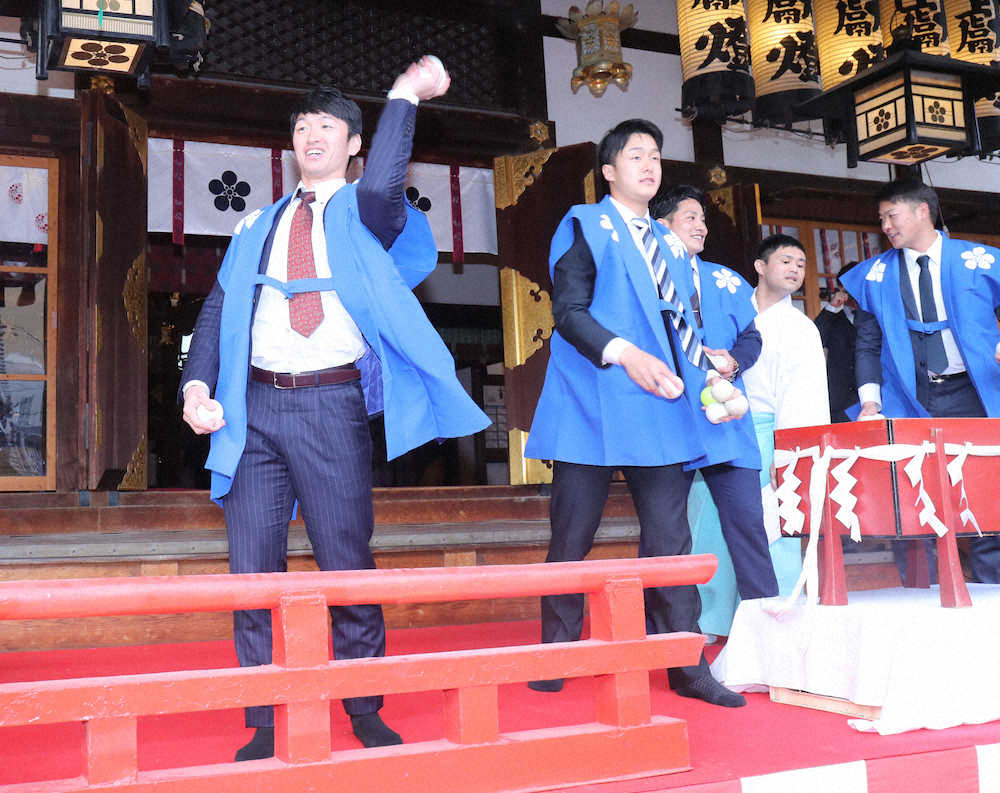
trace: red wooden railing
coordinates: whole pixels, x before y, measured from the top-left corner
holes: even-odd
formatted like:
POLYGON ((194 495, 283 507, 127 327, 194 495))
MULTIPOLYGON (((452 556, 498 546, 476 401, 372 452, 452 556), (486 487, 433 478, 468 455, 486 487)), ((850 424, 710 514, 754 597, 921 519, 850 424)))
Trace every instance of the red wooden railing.
POLYGON ((354 793, 453 793, 542 789, 590 781, 666 773, 690 768, 685 721, 651 714, 648 669, 696 664, 703 644, 701 635, 686 633, 645 636, 643 587, 703 583, 714 573, 715 556, 695 556, 510 566, 284 574, 0 582, 0 619, 45 619, 271 608, 274 640, 273 664, 262 666, 0 684, 0 726, 81 722, 85 725, 83 777, 0 787, 0 793, 114 790, 165 793, 285 792, 350 790, 354 793), (591 638, 580 642, 427 653, 371 659, 330 661, 327 606, 360 603, 406 603, 530 596, 574 592, 590 594, 591 638), (275 757, 266 760, 140 772, 137 763, 137 720, 142 716, 262 705, 275 704, 275 757), (331 751, 329 700, 373 694, 397 694, 435 690, 445 691, 445 739, 373 749, 331 751), (596 675, 596 722, 500 734, 498 717, 498 686, 509 682, 596 675))

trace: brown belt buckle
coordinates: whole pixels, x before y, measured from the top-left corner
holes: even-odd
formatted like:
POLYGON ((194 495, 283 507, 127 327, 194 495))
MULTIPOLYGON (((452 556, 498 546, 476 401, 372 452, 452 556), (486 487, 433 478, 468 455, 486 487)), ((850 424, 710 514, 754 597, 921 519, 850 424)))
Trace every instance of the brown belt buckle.
POLYGON ((287 387, 280 385, 277 372, 272 372, 273 385, 276 389, 287 390, 295 387, 294 382, 294 375, 292 375, 292 385, 287 387))

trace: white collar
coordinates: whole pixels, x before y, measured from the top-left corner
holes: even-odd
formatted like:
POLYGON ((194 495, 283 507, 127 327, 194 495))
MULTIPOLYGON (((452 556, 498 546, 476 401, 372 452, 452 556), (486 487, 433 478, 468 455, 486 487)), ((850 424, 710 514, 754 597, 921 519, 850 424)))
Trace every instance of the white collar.
POLYGON ((306 187, 300 180, 293 195, 297 197, 299 189, 305 192, 315 192, 316 196, 315 202, 320 205, 325 205, 335 193, 346 184, 346 179, 342 177, 315 183, 312 187, 306 187))

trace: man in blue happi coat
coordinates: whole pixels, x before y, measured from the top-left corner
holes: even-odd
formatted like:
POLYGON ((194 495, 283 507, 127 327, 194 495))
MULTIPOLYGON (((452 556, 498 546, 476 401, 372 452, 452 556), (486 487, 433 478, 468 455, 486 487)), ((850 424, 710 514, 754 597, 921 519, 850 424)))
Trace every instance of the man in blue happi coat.
MULTIPOLYGON (((573 206, 556 230, 550 250, 555 325, 546 376, 525 451, 527 457, 554 460, 549 561, 581 560, 591 548, 615 468, 623 471, 639 516, 641 557, 689 553, 691 540, 686 514, 687 496, 693 474, 689 462, 712 459, 705 440, 710 428, 697 400, 706 378, 706 370, 688 360, 705 363, 704 333, 694 314, 690 266, 681 241, 649 215, 648 204, 660 188, 662 132, 648 120, 630 119, 616 126, 600 142, 597 155, 611 194, 598 204, 573 206)), ((701 606, 695 586, 646 589, 646 617, 648 632, 696 631, 701 606)), ((559 595, 542 598, 542 641, 573 641, 581 635, 583 602, 581 595, 559 595)), ((715 682, 703 658, 698 665, 669 670, 670 685, 681 694, 732 708, 745 704, 744 698, 715 682)), ((543 680, 530 684, 536 690, 559 691, 563 680, 543 680)), ((766 541, 761 530, 760 545, 766 559, 766 541)))
MULTIPOLYGON (((361 114, 358 105, 335 89, 316 89, 302 96, 291 112, 291 133, 301 181, 294 193, 244 219, 237 227, 216 282, 199 316, 182 382, 185 419, 195 432, 213 434, 206 467, 212 471, 212 497, 225 509, 231 573, 281 572, 286 569, 288 523, 296 501, 301 509, 317 563, 322 570, 374 568, 369 542, 373 530, 372 453, 368 416, 383 411, 388 455, 392 458, 433 439, 473 434, 490 423, 457 382, 451 356, 410 290, 434 268, 438 254, 425 217, 407 205, 403 192, 418 102, 444 94, 449 76, 436 58, 425 57, 397 77, 381 116, 360 182, 347 185, 345 177, 350 158, 360 152, 361 114)), ((333 651, 337 659, 384 656, 385 629, 380 605, 333 606, 333 651)), ((269 610, 234 613, 235 646, 242 666, 271 663, 272 642, 269 610)), ((400 736, 381 721, 379 695, 344 699, 354 733, 365 747, 401 743, 400 736)), ((237 761, 269 757, 274 753, 273 708, 257 706, 246 708, 246 726, 256 728, 252 740, 237 753, 237 761)))
MULTIPOLYGON (((895 181, 884 186, 877 196, 880 225, 894 249, 860 263, 840 278, 862 310, 857 313, 856 370, 861 406, 859 417, 882 414, 888 417, 1000 417, 1000 357, 997 312, 1000 307, 1000 249, 952 238, 934 228, 940 210, 936 191, 918 181, 895 181)), ((1000 537, 974 538, 969 551, 972 570, 979 582, 1000 583, 1000 537)))
MULTIPOLYGON (((772 549, 769 553, 761 497, 761 456, 755 427, 758 417, 754 414, 751 418, 714 425, 703 421, 694 423, 704 439, 705 456, 689 463, 688 467, 698 469, 688 500, 688 519, 692 533, 692 553, 713 553, 720 558, 720 567, 711 581, 698 587, 702 606, 700 626, 704 632, 727 636, 736 602, 731 598, 750 599, 779 594, 772 549)), ((715 369, 745 392, 742 374, 755 365, 762 348, 761 334, 755 326, 756 309, 752 301, 753 289, 744 279, 727 267, 700 258, 708 235, 705 193, 691 185, 674 185, 656 197, 650 204, 650 213, 672 230, 683 243, 688 258, 692 299, 697 298, 695 315, 715 369)), ((680 362, 686 371, 686 382, 697 382, 700 372, 685 358, 680 362)), ((699 399, 698 389, 688 389, 689 398, 699 399)))

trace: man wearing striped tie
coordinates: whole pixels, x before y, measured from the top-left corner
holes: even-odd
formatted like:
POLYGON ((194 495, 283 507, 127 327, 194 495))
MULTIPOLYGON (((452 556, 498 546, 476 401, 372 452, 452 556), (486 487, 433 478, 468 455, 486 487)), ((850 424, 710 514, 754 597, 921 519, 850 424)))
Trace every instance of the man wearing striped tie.
MULTIPOLYGON (((550 251, 555 325, 546 376, 525 452, 527 457, 554 460, 550 519, 552 530, 548 561, 579 560, 590 551, 615 469, 623 470, 640 519, 640 556, 688 554, 691 540, 686 513, 687 496, 693 475, 686 464, 708 456, 699 423, 708 421, 683 391, 700 392, 705 383, 706 355, 693 313, 684 245, 666 227, 651 221, 647 206, 660 187, 662 132, 647 120, 629 119, 608 132, 598 146, 598 159, 611 194, 598 204, 574 206, 556 229, 550 251)), ((698 631, 700 602, 696 586, 654 588, 645 591, 648 632, 698 631)), ((583 609, 582 595, 559 595, 542 598, 542 637, 544 642, 573 641, 581 636, 583 609)), ((745 704, 744 698, 715 682, 703 657, 697 665, 669 670, 670 684, 679 694, 732 708, 745 704)), ((537 691, 560 691, 563 680, 541 680, 528 684, 537 691)), ((777 585, 760 596, 777 594, 777 585)), ((759 538, 766 556, 766 538, 759 538)))

